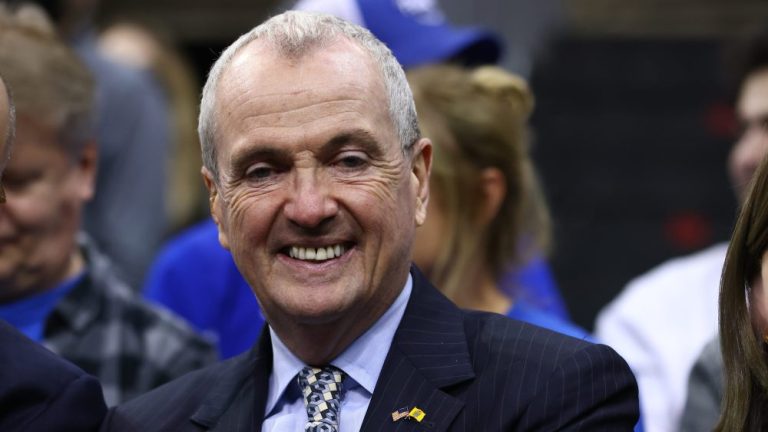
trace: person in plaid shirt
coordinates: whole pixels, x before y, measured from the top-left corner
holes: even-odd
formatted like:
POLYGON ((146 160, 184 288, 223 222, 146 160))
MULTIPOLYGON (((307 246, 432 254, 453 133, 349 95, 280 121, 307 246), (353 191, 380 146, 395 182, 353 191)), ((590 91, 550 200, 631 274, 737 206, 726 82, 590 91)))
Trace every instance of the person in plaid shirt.
POLYGON ((144 303, 121 280, 116 269, 79 230, 83 206, 93 194, 98 147, 92 138, 93 81, 74 53, 56 36, 52 25, 38 8, 26 6, 14 11, 0 7, 0 72, 13 92, 17 117, 15 147, 3 178, 7 201, 0 209, 0 316, 28 336, 69 360, 101 381, 107 404, 112 405, 130 399, 183 374, 216 361, 215 349, 178 318, 144 303))

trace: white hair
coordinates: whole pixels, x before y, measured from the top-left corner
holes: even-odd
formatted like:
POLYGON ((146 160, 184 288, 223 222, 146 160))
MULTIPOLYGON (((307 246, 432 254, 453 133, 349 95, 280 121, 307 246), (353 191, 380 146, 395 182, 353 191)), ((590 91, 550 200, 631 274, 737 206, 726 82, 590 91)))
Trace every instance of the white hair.
POLYGON ((224 51, 212 67, 202 93, 198 131, 201 143, 203 164, 214 176, 214 180, 218 182, 218 169, 216 165, 215 142, 217 124, 215 111, 216 91, 222 75, 237 53, 248 44, 257 39, 265 41, 281 55, 292 59, 301 58, 313 49, 321 48, 341 38, 345 38, 357 44, 370 55, 379 68, 388 94, 389 113, 401 144, 404 154, 420 136, 413 97, 403 69, 387 47, 372 35, 368 30, 330 15, 303 11, 288 11, 270 19, 240 37, 224 51))

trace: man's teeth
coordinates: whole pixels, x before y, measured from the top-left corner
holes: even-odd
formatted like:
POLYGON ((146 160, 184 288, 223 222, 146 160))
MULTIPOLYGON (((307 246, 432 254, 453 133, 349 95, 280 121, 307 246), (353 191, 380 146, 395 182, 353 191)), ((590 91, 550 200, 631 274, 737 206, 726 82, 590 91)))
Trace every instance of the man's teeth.
POLYGON ((318 248, 304 247, 298 247, 294 246, 289 249, 289 256, 296 259, 305 260, 322 261, 332 259, 341 256, 346 250, 345 246, 339 245, 323 247, 318 248))

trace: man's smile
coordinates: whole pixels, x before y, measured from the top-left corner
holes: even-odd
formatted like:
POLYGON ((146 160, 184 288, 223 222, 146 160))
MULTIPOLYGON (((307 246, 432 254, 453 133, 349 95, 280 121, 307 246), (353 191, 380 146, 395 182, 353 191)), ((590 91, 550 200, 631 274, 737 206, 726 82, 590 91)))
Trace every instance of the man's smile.
POLYGON ((348 247, 345 243, 325 246, 315 247, 291 246, 287 248, 287 254, 294 259, 310 261, 325 261, 340 257, 347 251, 348 247))

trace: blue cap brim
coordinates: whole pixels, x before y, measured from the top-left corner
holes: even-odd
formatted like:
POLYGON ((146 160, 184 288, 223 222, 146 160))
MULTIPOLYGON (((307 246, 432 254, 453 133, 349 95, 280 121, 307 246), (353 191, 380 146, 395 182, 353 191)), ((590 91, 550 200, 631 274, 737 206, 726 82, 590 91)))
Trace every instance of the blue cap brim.
POLYGON ((389 46, 395 56, 404 68, 411 68, 421 65, 445 62, 454 62, 469 66, 485 64, 494 64, 499 61, 501 53, 501 43, 493 34, 479 29, 465 28, 458 29, 454 28, 449 31, 426 31, 418 37, 404 37, 400 40, 395 41, 389 46))
POLYGON ((444 22, 433 24, 421 22, 411 16, 403 14, 391 1, 373 0, 357 0, 366 27, 378 38, 387 45, 404 68, 408 68, 426 64, 453 61, 457 61, 468 65, 491 64, 498 62, 501 56, 502 48, 499 38, 491 32, 477 28, 469 28, 453 27, 444 22))

